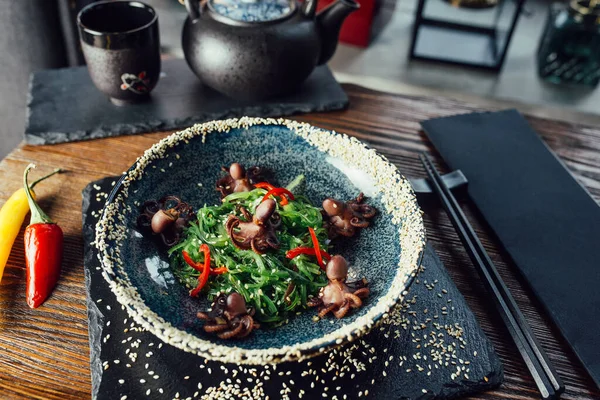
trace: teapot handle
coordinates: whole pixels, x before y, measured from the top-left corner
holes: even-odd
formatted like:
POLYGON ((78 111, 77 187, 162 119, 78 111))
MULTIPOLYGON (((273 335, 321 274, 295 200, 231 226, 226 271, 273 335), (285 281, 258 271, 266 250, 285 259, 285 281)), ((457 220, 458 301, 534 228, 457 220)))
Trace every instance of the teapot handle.
POLYGON ((199 0, 184 0, 184 4, 191 20, 193 22, 200 17, 199 4, 199 0))

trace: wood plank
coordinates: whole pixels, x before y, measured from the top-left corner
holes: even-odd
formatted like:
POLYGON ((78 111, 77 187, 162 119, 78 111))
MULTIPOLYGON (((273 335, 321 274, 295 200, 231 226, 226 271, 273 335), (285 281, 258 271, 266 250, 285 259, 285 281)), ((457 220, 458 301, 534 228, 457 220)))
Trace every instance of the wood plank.
MULTIPOLYGON (((30 310, 25 303, 24 265, 22 231, 9 259, 0 287, 0 396, 10 398, 81 399, 90 397, 89 357, 82 254, 83 244, 81 234, 81 191, 92 180, 121 173, 128 168, 143 151, 169 133, 153 133, 127 137, 120 137, 40 147, 21 145, 0 162, 0 173, 3 179, 0 195, 0 205, 21 185, 22 171, 29 162, 35 162, 40 167, 33 173, 36 177, 59 166, 69 171, 53 178, 38 187, 37 193, 42 205, 63 228, 65 235, 65 257, 61 280, 49 301, 38 310, 30 310)), ((352 103, 347 111, 298 116, 297 119, 353 135, 377 149, 397 165, 406 176, 426 177, 417 158, 420 151, 436 152, 420 130, 419 121, 430 118, 482 110, 476 105, 445 98, 409 97, 381 93, 350 85, 344 85, 352 103)), ((537 397, 536 388, 517 352, 513 347, 447 217, 441 208, 428 208, 425 221, 430 240, 497 350, 505 365, 506 382, 497 390, 476 396, 481 399, 502 398, 516 399, 537 397)), ((465 211, 536 334, 563 378, 567 387, 563 398, 600 398, 600 394, 556 329, 545 316, 487 227, 469 202, 465 202, 465 211)), ((600 129, 591 127, 528 117, 532 125, 596 199, 600 200, 600 129)))

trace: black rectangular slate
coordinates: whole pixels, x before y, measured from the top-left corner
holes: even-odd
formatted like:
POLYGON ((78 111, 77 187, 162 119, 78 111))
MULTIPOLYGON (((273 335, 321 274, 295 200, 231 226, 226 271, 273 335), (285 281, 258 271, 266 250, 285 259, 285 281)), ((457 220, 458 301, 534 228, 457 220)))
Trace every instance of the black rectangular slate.
POLYGON ((96 89, 91 80, 86 67, 46 70, 34 73, 31 78, 25 139, 30 144, 47 144, 156 131, 164 131, 187 127, 197 123, 215 119, 246 116, 263 117, 276 117, 302 113, 345 109, 348 105, 348 97, 335 79, 327 66, 319 66, 295 93, 263 101, 245 101, 229 98, 203 85, 182 59, 163 60, 161 77, 148 102, 120 107, 112 104, 106 96, 96 89))
POLYGON ((92 395, 93 399, 132 399, 149 398, 153 399, 196 398, 229 388, 228 382, 239 387, 240 393, 252 393, 253 388, 258 387, 271 399, 291 398, 320 399, 325 391, 329 398, 352 399, 363 396, 380 400, 448 398, 476 393, 498 386, 503 378, 503 368, 491 344, 480 328, 473 314, 431 247, 427 245, 420 272, 410 288, 402 306, 389 323, 384 323, 360 340, 333 352, 298 363, 279 364, 275 367, 257 366, 242 366, 212 362, 167 345, 135 324, 116 300, 102 276, 94 247, 90 245, 94 239, 94 228, 105 198, 97 193, 109 193, 116 178, 105 178, 87 186, 83 193, 83 229, 85 248, 84 256, 91 355, 92 395))
POLYGON ((600 388, 600 342, 597 335, 600 327, 600 207, 584 188, 572 175, 516 110, 498 112, 467 114, 424 121, 422 127, 451 169, 460 169, 467 177, 469 194, 535 293, 596 383, 600 388))

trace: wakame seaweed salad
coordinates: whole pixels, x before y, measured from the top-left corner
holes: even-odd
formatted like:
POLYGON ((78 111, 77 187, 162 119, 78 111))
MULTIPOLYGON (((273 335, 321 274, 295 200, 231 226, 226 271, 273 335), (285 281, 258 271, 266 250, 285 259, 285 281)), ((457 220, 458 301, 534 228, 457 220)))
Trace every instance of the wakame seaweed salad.
MULTIPOLYGON (((248 222, 248 215, 243 212, 243 207, 253 216, 269 190, 265 188, 256 188, 250 191, 232 193, 224 197, 220 205, 202 207, 196 211, 196 218, 191 220, 184 232, 181 241, 169 250, 172 260, 171 265, 175 276, 190 289, 195 288, 202 273, 188 265, 182 254, 186 252, 194 260, 205 260, 199 246, 206 243, 210 252, 210 261, 213 268, 226 268, 226 273, 211 275, 202 291, 212 302, 219 294, 236 292, 243 296, 248 306, 256 309, 255 320, 272 327, 286 323, 288 318, 306 308, 309 297, 316 296, 321 288, 329 282, 314 256, 300 255, 290 259, 285 256, 287 251, 300 247, 313 247, 308 227, 314 229, 320 248, 327 252, 328 246, 327 233, 323 226, 323 218, 320 209, 312 205, 306 197, 297 194, 287 201, 275 202, 275 212, 279 214, 282 222, 275 228, 279 244, 278 248, 272 248, 260 255, 251 249, 245 250, 235 246, 228 234, 226 226, 229 218, 237 218, 241 221, 248 222)), ((302 180, 302 175, 287 187, 292 192, 302 180)))

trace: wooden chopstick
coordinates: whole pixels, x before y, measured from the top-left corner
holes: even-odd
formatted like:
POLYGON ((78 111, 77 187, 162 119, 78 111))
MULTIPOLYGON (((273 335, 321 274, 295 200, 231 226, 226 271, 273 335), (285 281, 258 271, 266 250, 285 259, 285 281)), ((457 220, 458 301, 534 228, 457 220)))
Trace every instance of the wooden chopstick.
POLYGON ((557 398, 564 390, 564 385, 548 358, 545 352, 538 342, 512 296, 467 219, 455 198, 435 168, 431 160, 426 154, 422 154, 420 158, 431 181, 432 188, 439 197, 449 217, 478 272, 483 279, 487 290, 492 293, 495 303, 500 315, 528 368, 543 398, 557 398))

